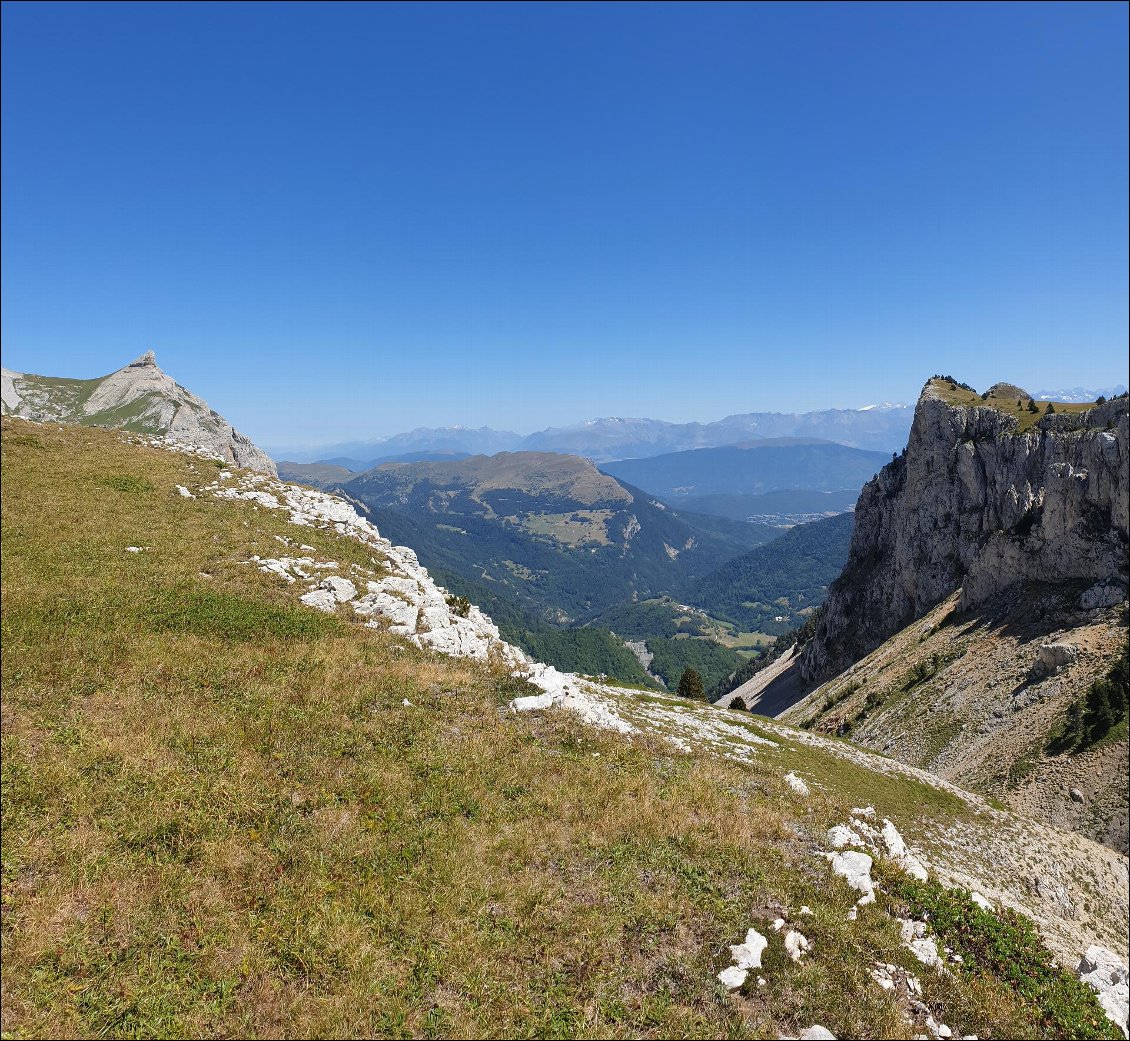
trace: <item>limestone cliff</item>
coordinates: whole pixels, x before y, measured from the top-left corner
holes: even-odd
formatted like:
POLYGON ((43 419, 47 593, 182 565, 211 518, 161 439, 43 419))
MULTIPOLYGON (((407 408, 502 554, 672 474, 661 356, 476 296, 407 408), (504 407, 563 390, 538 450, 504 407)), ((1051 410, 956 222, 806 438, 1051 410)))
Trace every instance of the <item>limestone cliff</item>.
POLYGON ((156 365, 155 354, 151 350, 123 368, 104 377, 90 380, 49 377, 2 370, 3 413, 41 422, 48 421, 126 429, 137 432, 166 435, 180 442, 207 450, 240 467, 275 475, 274 461, 203 401, 173 380, 156 365))
POLYGON ((1125 396, 1101 404, 1060 406, 1058 411, 1034 413, 1021 389, 1000 383, 983 397, 946 379, 929 380, 917 404, 908 447, 863 488, 856 510, 856 523, 848 565, 831 587, 820 622, 799 663, 802 679, 809 685, 839 673, 959 589, 959 610, 976 608, 1002 592, 1033 582, 1078 586, 1078 606, 1083 609, 1110 606, 1126 597, 1128 527, 1128 402, 1125 396))

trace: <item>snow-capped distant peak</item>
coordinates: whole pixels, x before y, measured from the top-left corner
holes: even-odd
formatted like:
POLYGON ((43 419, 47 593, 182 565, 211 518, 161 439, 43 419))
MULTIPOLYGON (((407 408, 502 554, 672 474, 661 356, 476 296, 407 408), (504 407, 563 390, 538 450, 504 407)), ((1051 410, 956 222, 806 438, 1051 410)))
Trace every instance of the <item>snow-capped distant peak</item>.
POLYGON ((883 411, 898 409, 904 409, 910 407, 903 403, 895 403, 885 402, 878 404, 872 404, 861 407, 856 411, 865 412, 874 410, 883 411))

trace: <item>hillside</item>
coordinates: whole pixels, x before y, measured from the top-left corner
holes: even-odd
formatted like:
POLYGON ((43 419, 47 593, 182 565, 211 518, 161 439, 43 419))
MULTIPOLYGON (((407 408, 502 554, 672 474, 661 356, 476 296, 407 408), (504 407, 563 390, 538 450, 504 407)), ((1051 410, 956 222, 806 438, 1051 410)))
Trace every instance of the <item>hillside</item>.
POLYGON ((682 591, 688 602, 717 617, 729 620, 746 629, 778 634, 802 624, 823 601, 830 585, 838 576, 847 560, 854 522, 854 514, 845 513, 833 517, 793 527, 774 541, 733 559, 710 574, 688 584, 682 591))
POLYGON ((692 577, 707 574, 718 565, 777 534, 773 529, 677 512, 597 470, 589 460, 550 453, 502 453, 453 461, 381 466, 356 477, 341 486, 351 498, 364 505, 380 528, 415 548, 425 565, 488 587, 534 617, 559 625, 600 611, 614 604, 666 591, 692 577))
POLYGON ((681 496, 751 495, 784 490, 815 491, 859 490, 890 458, 888 454, 871 452, 823 441, 797 438, 777 438, 602 464, 605 472, 675 505, 681 496))
POLYGON ((278 475, 285 480, 292 481, 316 487, 331 487, 347 481, 354 475, 354 471, 343 465, 328 462, 306 463, 298 463, 281 459, 277 464, 278 475))
POLYGON ((821 491, 788 489, 756 494, 731 494, 725 493, 682 496, 675 500, 680 508, 694 512, 783 527, 806 523, 853 509, 859 492, 859 488, 836 491, 821 491))
POLYGON ((86 380, 19 373, 2 369, 2 413, 33 420, 83 424, 170 436, 178 442, 192 444, 238 465, 273 474, 277 471, 271 459, 196 395, 182 387, 158 367, 152 350, 123 368, 104 377, 86 380))
POLYGON ((899 1037, 945 1026, 946 1035, 1120 1037, 1088 985, 1049 963, 1042 941, 1071 969, 1093 943, 1083 970, 1122 1020, 1112 976, 1126 960, 1126 860, 1082 838, 1002 810, 912 768, 776 722, 561 676, 522 659, 475 608, 445 598, 410 552, 383 539, 345 503, 119 433, 3 420, 3 1030, 11 1036, 796 1036, 818 1023, 839 1037, 899 1037), (1044 941, 1013 910, 1033 916, 1044 941))
POLYGON ((1126 686, 1095 695, 1126 648, 1128 399, 1097 404, 1059 403, 1052 412, 1028 410, 1023 390, 1001 383, 983 394, 938 377, 923 389, 906 455, 888 465, 860 496, 849 560, 794 667, 797 693, 818 688, 783 716, 816 730, 838 733, 1122 849, 1127 849, 1126 686))
POLYGON ((1086 701, 1090 685, 1108 671, 1127 646, 1126 607, 1074 612, 1053 587, 1031 588, 1019 601, 1003 597, 986 609, 964 614, 957 610, 957 593, 780 717, 815 730, 849 737, 854 742, 933 772, 968 789, 986 792, 1009 806, 1065 828, 1073 828, 1126 854, 1128 848, 1127 765, 1127 722, 1124 708, 1120 723, 1092 740, 1066 746, 1060 740, 1072 704, 1086 701))

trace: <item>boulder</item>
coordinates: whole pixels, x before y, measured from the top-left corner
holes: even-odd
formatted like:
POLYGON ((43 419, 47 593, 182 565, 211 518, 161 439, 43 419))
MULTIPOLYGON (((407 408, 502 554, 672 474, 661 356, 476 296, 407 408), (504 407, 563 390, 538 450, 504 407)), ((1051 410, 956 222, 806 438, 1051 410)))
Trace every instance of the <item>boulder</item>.
POLYGON ((338 602, 333 593, 326 589, 318 588, 308 592, 300 597, 300 601, 308 606, 327 613, 334 613, 338 602))
POLYGON ((337 576, 330 576, 321 581, 319 588, 331 593, 336 602, 344 603, 353 600, 357 594, 356 586, 347 579, 337 576))
POLYGON ((874 885, 870 874, 873 863, 872 857, 864 853, 853 851, 846 851, 830 855, 830 861, 833 872, 844 878, 847 884, 862 894, 857 904, 867 904, 875 901, 874 885))
POLYGON ((1072 644, 1064 642, 1041 644, 1038 650, 1038 661, 1047 675, 1053 674, 1058 668, 1074 663, 1077 659, 1079 651, 1078 647, 1072 644))
POLYGON ((1094 945, 1089 947, 1082 957, 1077 970, 1079 977, 1098 992, 1098 999, 1108 1018, 1120 1028, 1125 1036, 1130 1037, 1128 1030, 1128 1009, 1130 1005, 1130 972, 1115 953, 1107 949, 1094 945))
POLYGON ((808 796, 809 789, 806 783, 799 777, 790 771, 786 774, 785 779, 791 789, 798 794, 802 796, 808 796))

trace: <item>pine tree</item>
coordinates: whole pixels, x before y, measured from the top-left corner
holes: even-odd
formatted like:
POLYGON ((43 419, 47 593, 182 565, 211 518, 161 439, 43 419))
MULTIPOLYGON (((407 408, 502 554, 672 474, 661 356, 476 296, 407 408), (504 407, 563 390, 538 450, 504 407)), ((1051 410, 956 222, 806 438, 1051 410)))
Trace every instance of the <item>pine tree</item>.
POLYGON ((1062 739, 1057 744, 1064 750, 1074 749, 1084 741, 1086 736, 1086 729, 1084 721, 1084 708, 1082 700, 1076 700, 1069 707, 1062 739))
POLYGON ((1111 684, 1105 680, 1097 680, 1091 687, 1086 699, 1086 713, 1085 717, 1087 744, 1093 744, 1105 736, 1118 719, 1110 698, 1111 684))
POLYGON ((1028 401, 1027 408, 1030 413, 1036 413, 1039 411, 1037 406, 1034 400, 1030 398, 1028 401))
POLYGON ((747 708, 746 704, 741 697, 735 697, 730 703, 729 707, 733 709, 741 710, 745 711, 747 708))
POLYGON ((677 688, 678 695, 695 700, 702 700, 706 697, 703 682, 699 673, 693 668, 687 667, 680 678, 677 688))
POLYGON ((1045 408, 1045 414, 1054 414, 1055 410, 1053 404, 1049 401, 1045 408))

